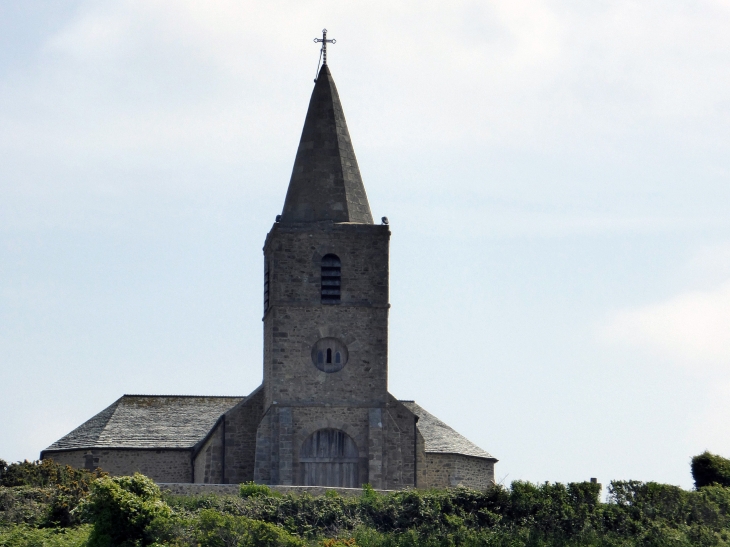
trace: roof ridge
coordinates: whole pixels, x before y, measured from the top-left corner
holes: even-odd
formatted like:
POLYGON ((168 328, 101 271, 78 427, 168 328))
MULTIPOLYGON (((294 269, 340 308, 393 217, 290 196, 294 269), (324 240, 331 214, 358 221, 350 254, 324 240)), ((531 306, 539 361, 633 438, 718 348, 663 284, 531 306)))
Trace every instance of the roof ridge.
POLYGON ((120 398, 107 408, 114 406, 113 412, 112 410, 104 419, 103 424, 99 430, 99 434, 96 437, 97 441, 100 439, 109 423, 114 416, 115 413, 120 404, 122 398, 120 398))
POLYGON ((125 394, 121 397, 162 397, 193 398, 209 398, 213 397, 218 398, 244 398, 248 396, 236 395, 184 395, 172 394, 168 395, 152 394, 125 394))

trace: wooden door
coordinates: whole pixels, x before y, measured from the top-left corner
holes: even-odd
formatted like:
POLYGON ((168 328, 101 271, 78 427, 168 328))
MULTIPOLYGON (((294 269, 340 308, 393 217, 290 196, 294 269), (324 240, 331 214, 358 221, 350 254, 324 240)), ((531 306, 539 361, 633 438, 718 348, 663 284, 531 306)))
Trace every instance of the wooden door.
POLYGON ((317 431, 308 437, 303 444, 300 451, 301 484, 307 486, 325 486, 357 488, 361 486, 358 482, 358 452, 357 447, 352 438, 342 431, 334 429, 323 429, 317 431))

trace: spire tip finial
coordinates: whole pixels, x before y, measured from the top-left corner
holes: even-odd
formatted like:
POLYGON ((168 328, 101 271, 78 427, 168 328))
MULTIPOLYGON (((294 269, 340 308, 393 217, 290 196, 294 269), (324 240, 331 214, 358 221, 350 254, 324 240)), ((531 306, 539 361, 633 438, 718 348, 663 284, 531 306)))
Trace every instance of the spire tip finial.
POLYGON ((337 39, 327 39, 327 30, 325 27, 322 31, 322 39, 316 38, 313 41, 316 43, 322 43, 321 54, 322 60, 322 64, 325 65, 327 64, 327 43, 335 44, 337 39))

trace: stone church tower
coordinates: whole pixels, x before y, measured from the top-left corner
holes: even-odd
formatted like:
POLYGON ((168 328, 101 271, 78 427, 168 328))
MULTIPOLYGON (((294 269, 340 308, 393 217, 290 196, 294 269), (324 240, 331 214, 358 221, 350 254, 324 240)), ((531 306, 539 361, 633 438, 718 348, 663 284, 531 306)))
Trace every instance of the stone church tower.
POLYGON ((377 489, 466 485, 483 489, 494 483, 494 458, 411 401, 399 401, 388 392, 389 230, 387 223, 374 224, 341 104, 327 63, 323 64, 313 90, 284 205, 265 241, 263 296, 264 361, 262 386, 246 397, 125 396, 43 452, 41 456, 78 466, 99 467, 118 475, 139 470, 162 482, 234 483, 249 481, 274 485, 359 487, 367 482, 377 489))
POLYGON ((312 95, 282 214, 268 235, 264 248, 266 284, 264 326, 264 405, 271 408, 258 428, 255 480, 285 484, 316 484, 323 481, 355 487, 369 481, 375 487, 413 484, 415 418, 387 393, 387 373, 389 226, 374 224, 337 91, 327 65, 323 65, 312 95), (389 459, 383 449, 392 431, 412 439, 389 459), (296 447, 301 447, 299 459, 291 457, 296 447))

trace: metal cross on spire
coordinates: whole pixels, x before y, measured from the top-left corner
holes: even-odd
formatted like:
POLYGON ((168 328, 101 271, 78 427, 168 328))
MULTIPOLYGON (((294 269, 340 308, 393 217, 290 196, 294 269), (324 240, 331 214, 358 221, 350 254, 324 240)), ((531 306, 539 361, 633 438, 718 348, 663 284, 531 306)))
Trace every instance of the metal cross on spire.
POLYGON ((323 60, 323 65, 327 65, 327 43, 335 44, 337 40, 333 39, 327 39, 327 30, 326 28, 321 31, 323 35, 322 39, 316 38, 314 40, 315 43, 322 43, 322 47, 321 51, 323 60))

